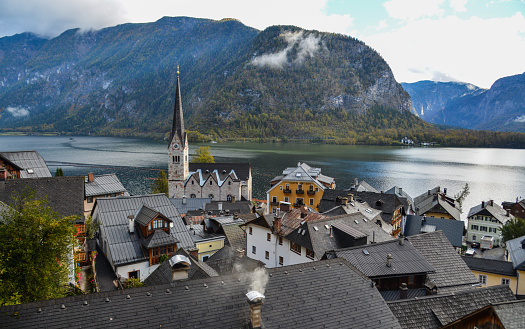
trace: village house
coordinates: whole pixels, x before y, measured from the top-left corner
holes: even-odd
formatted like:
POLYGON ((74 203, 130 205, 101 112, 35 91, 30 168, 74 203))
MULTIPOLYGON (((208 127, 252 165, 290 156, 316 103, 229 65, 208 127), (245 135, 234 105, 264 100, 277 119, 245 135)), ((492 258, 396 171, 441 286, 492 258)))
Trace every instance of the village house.
POLYGON ((416 215, 420 216, 442 218, 460 220, 461 211, 459 204, 455 199, 448 196, 446 187, 442 192, 439 186, 438 186, 414 198, 414 210, 416 215))
POLYGON ((463 260, 469 267, 475 276, 479 278, 479 283, 484 286, 508 285, 515 295, 518 288, 518 277, 516 269, 514 269, 512 262, 502 260, 498 260, 479 257, 463 256, 463 260))
POLYGON ((467 229, 466 240, 468 243, 477 242, 484 245, 480 248, 489 249, 500 246, 503 243, 500 228, 509 220, 514 217, 507 211, 502 208, 492 200, 486 202, 484 201, 480 204, 473 207, 469 210, 468 217, 468 225, 467 229))
POLYGON ((168 155, 168 176, 169 198, 181 198, 185 197, 194 198, 208 198, 215 201, 251 200, 252 196, 252 181, 251 168, 250 164, 237 163, 233 164, 229 163, 189 163, 189 146, 184 124, 179 78, 177 74, 177 81, 172 129, 169 138, 168 155))
POLYGON ((195 245, 184 224, 177 210, 164 194, 102 198, 97 199, 92 213, 93 221, 100 223, 98 242, 100 248, 108 260, 116 275, 123 280, 133 277, 144 280, 157 268, 161 258, 169 258, 181 247, 191 252, 196 250, 195 245))
POLYGON ((84 213, 86 217, 91 214, 95 200, 98 198, 109 197, 125 196, 129 196, 129 194, 116 175, 117 174, 113 174, 95 175, 92 173, 88 173, 87 178, 85 182, 85 192, 84 209, 84 213))
POLYGON ((22 328, 70 328, 74 327, 93 328, 116 327, 139 328, 267 328, 385 328, 400 329, 399 324, 377 290, 371 285, 369 280, 342 259, 333 259, 318 262, 314 262, 251 272, 244 272, 221 276, 116 291, 90 294, 32 303, 0 307, 0 321, 3 329, 22 328))
POLYGON ((274 213, 280 208, 279 203, 282 202, 290 203, 295 208, 299 208, 305 205, 317 210, 321 199, 325 190, 335 188, 335 183, 334 178, 321 174, 321 168, 313 168, 304 163, 299 162, 297 167, 290 167, 283 170, 282 175, 273 178, 270 182, 271 188, 266 192, 268 208, 266 213, 274 213))
POLYGON ((455 248, 461 248, 463 243, 464 222, 451 219, 428 217, 413 215, 407 215, 405 225, 402 232, 404 236, 411 236, 423 233, 428 233, 441 230, 450 242, 455 248))
POLYGON ((31 178, 52 177, 52 176, 42 156, 35 150, 31 151, 0 152, 0 181, 12 178, 31 178))
POLYGON ((517 274, 516 295, 521 299, 525 298, 525 235, 524 236, 507 241, 506 242, 506 260, 512 262, 512 265, 517 274))
POLYGON ((517 197, 515 202, 503 202, 502 205, 503 209, 508 210, 513 216, 525 219, 525 199, 520 200, 519 202, 517 197))

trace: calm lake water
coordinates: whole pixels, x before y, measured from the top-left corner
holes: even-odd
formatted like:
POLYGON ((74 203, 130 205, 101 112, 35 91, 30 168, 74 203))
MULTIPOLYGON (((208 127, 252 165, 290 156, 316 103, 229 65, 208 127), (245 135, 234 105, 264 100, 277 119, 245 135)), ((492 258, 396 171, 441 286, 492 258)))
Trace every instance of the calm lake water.
MULTIPOLYGON (((305 162, 311 166, 322 168, 322 173, 335 178, 338 190, 348 188, 355 178, 366 181, 379 190, 386 190, 397 184, 414 197, 436 186, 448 189, 449 194, 456 194, 468 182, 471 192, 465 201, 463 219, 465 219, 469 208, 491 198, 500 205, 502 201, 511 201, 525 197, 525 150, 461 148, 425 148, 288 144, 229 143, 207 144, 217 162, 248 162, 252 165, 254 198, 265 199, 265 193, 269 186, 270 179, 280 174, 285 167, 297 166, 297 162, 305 162)), ((149 192, 152 179, 158 176, 158 169, 167 170, 167 143, 142 139, 99 137, 84 137, 0 136, 0 151, 36 150, 44 157, 53 173, 60 166, 66 175, 86 175, 89 171, 97 174, 116 173, 130 193, 135 195, 149 192)), ((190 144, 190 155, 198 147, 203 145, 190 144)))

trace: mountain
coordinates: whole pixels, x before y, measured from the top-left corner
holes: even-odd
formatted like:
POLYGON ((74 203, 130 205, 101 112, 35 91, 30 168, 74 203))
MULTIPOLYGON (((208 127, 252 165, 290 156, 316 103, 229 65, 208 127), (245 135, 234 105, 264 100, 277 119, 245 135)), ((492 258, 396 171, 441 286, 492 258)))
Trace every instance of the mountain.
POLYGON ((411 111, 428 122, 464 128, 480 130, 525 132, 525 73, 502 78, 496 81, 488 90, 479 88, 470 84, 453 82, 442 83, 440 82, 422 81, 414 83, 401 83, 405 90, 411 95, 412 103, 411 111))
MULTIPOLYGON (((1 112, 0 127, 25 131, 55 131, 63 133, 149 136, 163 134, 169 130, 173 105, 177 66, 179 65, 185 115, 190 128, 227 136, 262 137, 243 123, 255 118, 284 118, 290 115, 317 118, 335 110, 350 115, 365 115, 374 108, 392 109, 400 113, 410 111, 410 97, 395 80, 389 67, 379 54, 359 40, 342 35, 305 30, 292 26, 272 26, 261 32, 233 19, 213 20, 184 17, 165 17, 153 23, 120 25, 96 31, 69 30, 52 39, 44 39, 30 33, 0 38, 0 104, 1 112)), ((280 122, 275 134, 282 136, 305 135, 304 129, 280 122)))

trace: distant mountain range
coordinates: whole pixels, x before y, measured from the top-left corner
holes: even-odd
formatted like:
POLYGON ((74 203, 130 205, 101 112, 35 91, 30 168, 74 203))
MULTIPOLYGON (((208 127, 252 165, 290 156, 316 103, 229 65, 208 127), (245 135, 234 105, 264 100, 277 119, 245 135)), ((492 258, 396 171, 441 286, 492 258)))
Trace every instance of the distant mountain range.
POLYGON ((395 80, 390 68, 379 54, 359 40, 338 34, 309 31, 294 26, 274 26, 260 32, 233 19, 213 20, 184 17, 164 17, 156 22, 143 24, 125 24, 96 31, 69 30, 55 38, 47 40, 30 33, 0 38, 0 108, 4 108, 0 122, 0 127, 24 130, 114 135, 140 135, 163 134, 169 130, 174 100, 177 65, 179 64, 184 113, 190 128, 223 136, 263 137, 264 132, 249 122, 255 117, 258 122, 267 118, 279 123, 270 133, 280 136, 301 137, 309 132, 282 121, 290 114, 308 117, 334 110, 362 114, 377 106, 401 112, 409 112, 410 97, 395 80))
POLYGON ((422 81, 414 83, 402 83, 403 88, 410 94, 412 102, 411 111, 426 121, 432 123, 464 128, 482 130, 525 132, 525 73, 517 75, 501 78, 494 83, 490 89, 482 89, 467 83, 422 81))

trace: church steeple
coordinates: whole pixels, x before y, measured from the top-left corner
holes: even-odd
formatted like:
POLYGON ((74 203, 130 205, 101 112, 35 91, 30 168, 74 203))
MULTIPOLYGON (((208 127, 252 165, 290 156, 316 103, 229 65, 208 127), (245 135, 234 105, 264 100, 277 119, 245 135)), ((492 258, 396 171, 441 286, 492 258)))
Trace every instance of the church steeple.
POLYGON ((177 136, 181 142, 183 147, 185 146, 186 135, 184 127, 184 123, 183 116, 181 96, 180 89, 179 72, 179 68, 177 65, 177 79, 175 100, 173 120, 172 124, 172 128, 169 139, 170 145, 174 136, 177 136))

